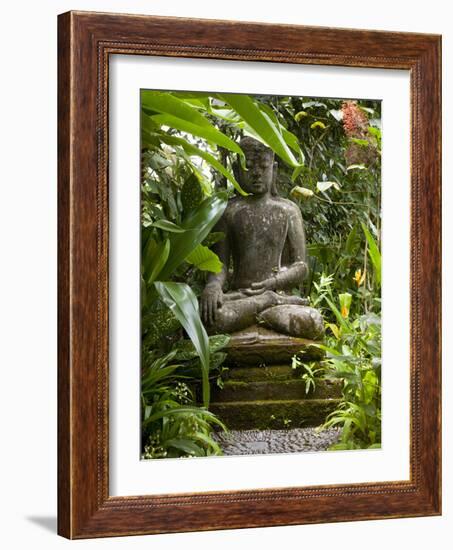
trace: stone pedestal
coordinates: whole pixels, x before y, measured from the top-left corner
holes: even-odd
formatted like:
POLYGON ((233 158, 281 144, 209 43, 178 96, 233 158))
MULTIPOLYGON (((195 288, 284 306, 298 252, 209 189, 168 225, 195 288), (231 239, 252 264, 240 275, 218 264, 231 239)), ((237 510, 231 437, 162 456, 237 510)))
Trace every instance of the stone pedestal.
POLYGON ((323 359, 324 353, 319 347, 315 347, 317 342, 303 338, 298 338, 284 335, 259 325, 255 325, 242 331, 234 333, 231 337, 227 350, 228 354, 228 364, 241 366, 246 365, 254 366, 279 364, 290 362, 292 358, 295 354, 299 354, 302 359, 307 362, 323 359))
POLYGON ((291 368, 291 359, 296 353, 304 361, 318 361, 324 356, 323 351, 316 347, 314 341, 286 336, 258 326, 233 334, 227 349, 228 354, 227 363, 229 370, 223 389, 213 386, 210 410, 221 418, 229 429, 273 429, 306 427, 321 425, 325 420, 327 415, 337 407, 340 401, 341 389, 338 384, 325 381, 317 381, 315 390, 306 394, 306 386, 299 373, 291 368))

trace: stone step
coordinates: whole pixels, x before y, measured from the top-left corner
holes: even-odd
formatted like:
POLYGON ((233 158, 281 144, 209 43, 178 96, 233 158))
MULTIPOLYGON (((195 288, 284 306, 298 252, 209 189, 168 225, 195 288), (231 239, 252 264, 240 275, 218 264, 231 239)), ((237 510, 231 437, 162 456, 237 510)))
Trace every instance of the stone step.
POLYGON ((212 401, 219 402, 266 401, 265 400, 294 400, 337 398, 341 397, 341 385, 327 381, 317 381, 313 392, 312 388, 307 394, 306 389, 305 381, 299 377, 292 379, 276 379, 268 378, 264 380, 252 381, 230 379, 225 382, 223 388, 213 388, 212 395, 212 401))
POLYGON ((241 367, 233 366, 229 367, 227 374, 228 380, 249 381, 280 380, 287 380, 292 378, 297 375, 290 365, 286 364, 287 365, 257 366, 247 366, 241 367))
POLYGON ((324 351, 317 346, 318 342, 302 338, 293 337, 278 333, 259 325, 255 325, 241 331, 232 334, 228 345, 225 349, 228 355, 226 362, 227 364, 240 366, 248 365, 255 366, 262 364, 268 365, 279 364, 286 362, 290 362, 293 356, 297 354, 303 361, 315 361, 324 358, 324 351))
POLYGON ((336 409, 340 403, 341 399, 306 399, 302 400, 292 399, 290 400, 242 401, 230 402, 212 402, 209 408, 216 415, 226 424, 227 428, 237 430, 257 429, 259 430, 272 429, 295 428, 317 426, 323 423, 328 415, 336 409))

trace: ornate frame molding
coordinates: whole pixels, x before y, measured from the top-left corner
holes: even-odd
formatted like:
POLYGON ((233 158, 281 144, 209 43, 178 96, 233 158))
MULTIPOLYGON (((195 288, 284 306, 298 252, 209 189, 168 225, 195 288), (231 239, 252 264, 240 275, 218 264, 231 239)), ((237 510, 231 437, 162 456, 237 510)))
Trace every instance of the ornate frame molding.
POLYGON ((441 480, 440 405, 441 307, 441 138, 440 37, 435 35, 340 29, 81 12, 69 12, 59 16, 59 125, 58 129, 59 245, 59 346, 58 395, 59 401, 58 532, 67 538, 76 538, 356 520, 440 514, 441 480), (186 57, 366 67, 410 70, 411 80, 411 426, 410 481, 152 496, 110 497, 108 487, 108 59, 111 54, 186 57))

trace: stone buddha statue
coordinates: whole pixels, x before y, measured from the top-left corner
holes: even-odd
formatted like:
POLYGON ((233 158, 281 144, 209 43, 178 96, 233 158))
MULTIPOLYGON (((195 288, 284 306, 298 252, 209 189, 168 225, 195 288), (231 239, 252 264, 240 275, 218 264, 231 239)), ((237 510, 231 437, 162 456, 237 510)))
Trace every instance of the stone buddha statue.
POLYGON ((324 332, 322 316, 317 310, 308 306, 308 300, 291 293, 292 289, 299 287, 308 273, 304 225, 299 207, 291 201, 277 196, 275 190, 276 168, 273 151, 254 138, 246 137, 239 142, 245 155, 247 170, 243 170, 237 162, 235 168, 236 178, 248 195, 236 197, 230 200, 222 217, 214 229, 225 233, 225 238, 213 247, 224 266, 219 274, 210 274, 200 299, 200 308, 203 321, 209 334, 233 333, 258 324, 281 334, 315 340, 322 338, 324 332))

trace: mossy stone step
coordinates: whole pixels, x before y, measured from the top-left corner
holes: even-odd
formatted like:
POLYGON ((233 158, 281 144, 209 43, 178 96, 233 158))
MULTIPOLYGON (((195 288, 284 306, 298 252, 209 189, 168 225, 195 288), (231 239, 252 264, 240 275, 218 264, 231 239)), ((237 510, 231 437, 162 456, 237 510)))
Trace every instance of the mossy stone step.
POLYGON ((327 415, 334 411, 340 403, 341 399, 313 399, 297 400, 286 400, 240 401, 223 403, 219 402, 212 402, 209 409, 222 420, 229 429, 259 429, 257 430, 309 427, 318 426, 326 420, 327 415))
POLYGON ((218 388, 213 388, 212 395, 212 400, 216 402, 223 402, 276 400, 338 398, 342 395, 340 387, 337 383, 326 381, 317 381, 313 392, 312 388, 307 394, 305 381, 300 378, 284 379, 268 379, 256 381, 236 380, 227 380, 222 389, 218 388))
POLYGON ((268 366, 264 365, 258 366, 248 366, 242 367, 230 366, 226 376, 228 380, 247 381, 251 382, 256 381, 263 381, 267 380, 271 381, 276 380, 287 380, 297 376, 296 372, 290 365, 286 364, 287 365, 274 365, 268 366))

